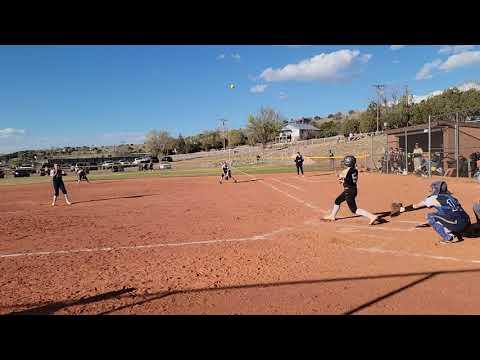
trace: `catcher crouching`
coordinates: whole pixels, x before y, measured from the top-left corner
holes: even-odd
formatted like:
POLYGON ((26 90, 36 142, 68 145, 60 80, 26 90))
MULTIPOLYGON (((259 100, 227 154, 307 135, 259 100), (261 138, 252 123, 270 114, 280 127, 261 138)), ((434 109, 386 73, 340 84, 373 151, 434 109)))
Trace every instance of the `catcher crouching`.
POLYGON ((442 181, 436 181, 431 184, 431 191, 427 198, 417 204, 414 204, 403 207, 401 203, 392 203, 391 216, 397 216, 401 213, 427 207, 436 209, 438 211, 427 214, 427 224, 433 227, 433 228, 441 238, 440 244, 451 244, 462 240, 460 234, 470 226, 470 220, 469 216, 464 210, 458 200, 452 196, 452 193, 448 190, 446 182, 442 181))

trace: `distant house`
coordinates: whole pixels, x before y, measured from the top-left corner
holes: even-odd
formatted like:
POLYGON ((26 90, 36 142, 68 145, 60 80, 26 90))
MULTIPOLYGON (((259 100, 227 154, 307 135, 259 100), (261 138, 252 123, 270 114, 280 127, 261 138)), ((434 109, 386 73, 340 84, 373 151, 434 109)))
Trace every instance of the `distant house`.
POLYGON ((286 125, 281 129, 279 137, 280 141, 292 141, 305 140, 317 137, 320 133, 320 130, 314 126, 304 122, 300 123, 294 122, 295 123, 290 123, 286 125))

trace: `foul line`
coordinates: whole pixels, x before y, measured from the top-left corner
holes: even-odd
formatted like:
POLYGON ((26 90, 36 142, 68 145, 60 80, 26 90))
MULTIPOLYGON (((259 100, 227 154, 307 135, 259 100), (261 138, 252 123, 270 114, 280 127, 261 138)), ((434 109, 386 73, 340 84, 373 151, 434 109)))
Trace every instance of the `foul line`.
POLYGON ((157 244, 128 246, 114 247, 92 248, 52 251, 30 252, 22 253, 4 254, 0 254, 0 258, 7 258, 27 256, 56 255, 59 254, 66 254, 88 252, 106 252, 111 251, 154 248, 163 247, 174 247, 194 245, 206 245, 218 243, 239 242, 266 240, 276 234, 293 229, 290 227, 286 227, 264 234, 246 238, 232 239, 224 239, 200 241, 192 242, 170 243, 157 244))
POLYGON ((389 250, 385 250, 377 248, 357 248, 349 247, 352 249, 359 251, 365 252, 378 253, 389 254, 397 256, 403 256, 420 257, 433 259, 440 260, 447 260, 460 262, 469 263, 479 264, 480 260, 468 260, 452 257, 438 256, 434 255, 430 255, 418 253, 412 253, 403 251, 389 250))
POLYGON ((297 190, 305 192, 306 190, 291 184, 284 182, 281 181, 275 178, 270 179, 273 180, 279 183, 293 188, 297 190))
MULTIPOLYGON (((261 183, 277 191, 294 200, 316 211, 319 211, 324 213, 328 213, 328 211, 319 208, 307 202, 296 197, 285 191, 279 189, 273 185, 264 181, 261 181, 261 183)), ((255 179, 253 176, 245 172, 238 169, 235 169, 238 171, 248 176, 253 179, 255 179)))

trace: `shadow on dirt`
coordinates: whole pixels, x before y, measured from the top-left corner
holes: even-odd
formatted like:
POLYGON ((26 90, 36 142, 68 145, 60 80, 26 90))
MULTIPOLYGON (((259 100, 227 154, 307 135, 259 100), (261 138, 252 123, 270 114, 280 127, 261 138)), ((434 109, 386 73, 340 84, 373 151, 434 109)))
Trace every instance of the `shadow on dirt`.
POLYGON ((131 199, 147 197, 152 196, 158 196, 163 194, 145 194, 143 195, 133 195, 117 197, 108 198, 94 199, 82 201, 78 201, 72 202, 73 205, 77 204, 93 202, 97 202, 114 200, 123 199, 131 199))
POLYGON ((237 183, 247 183, 252 182, 261 181, 264 179, 258 178, 259 179, 255 178, 257 179, 241 180, 237 181, 237 183))
POLYGON ((406 273, 355 277, 335 278, 314 280, 294 281, 289 282, 267 283, 251 284, 221 287, 189 289, 151 293, 147 295, 143 295, 144 300, 138 301, 131 304, 113 308, 100 314, 101 315, 109 314, 130 307, 144 304, 153 301, 176 295, 180 295, 200 293, 245 289, 268 288, 284 286, 309 285, 333 282, 367 280, 397 278, 423 276, 419 279, 417 279, 408 284, 373 299, 343 313, 345 315, 350 315, 397 294, 420 283, 428 280, 436 276, 444 274, 450 274, 471 273, 480 272, 480 269, 468 269, 466 270, 450 270, 430 272, 406 273))
POLYGON ((53 314, 61 309, 71 307, 69 306, 82 305, 98 302, 118 297, 124 294, 132 292, 136 290, 135 288, 125 288, 120 290, 112 291, 76 300, 72 301, 68 301, 56 302, 43 305, 20 311, 14 312, 9 313, 9 315, 44 315, 53 314))

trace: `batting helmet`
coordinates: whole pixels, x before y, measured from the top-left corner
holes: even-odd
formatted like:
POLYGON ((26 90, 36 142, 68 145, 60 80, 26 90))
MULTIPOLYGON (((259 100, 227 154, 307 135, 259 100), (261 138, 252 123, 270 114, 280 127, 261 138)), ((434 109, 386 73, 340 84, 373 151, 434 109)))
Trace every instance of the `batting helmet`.
POLYGON ((448 190, 447 183, 443 181, 436 181, 431 184, 431 188, 432 192, 431 192, 430 196, 442 194, 451 194, 448 190))
POLYGON ((356 164, 356 159, 355 157, 351 155, 346 155, 343 160, 343 164, 348 167, 354 167, 356 164))

